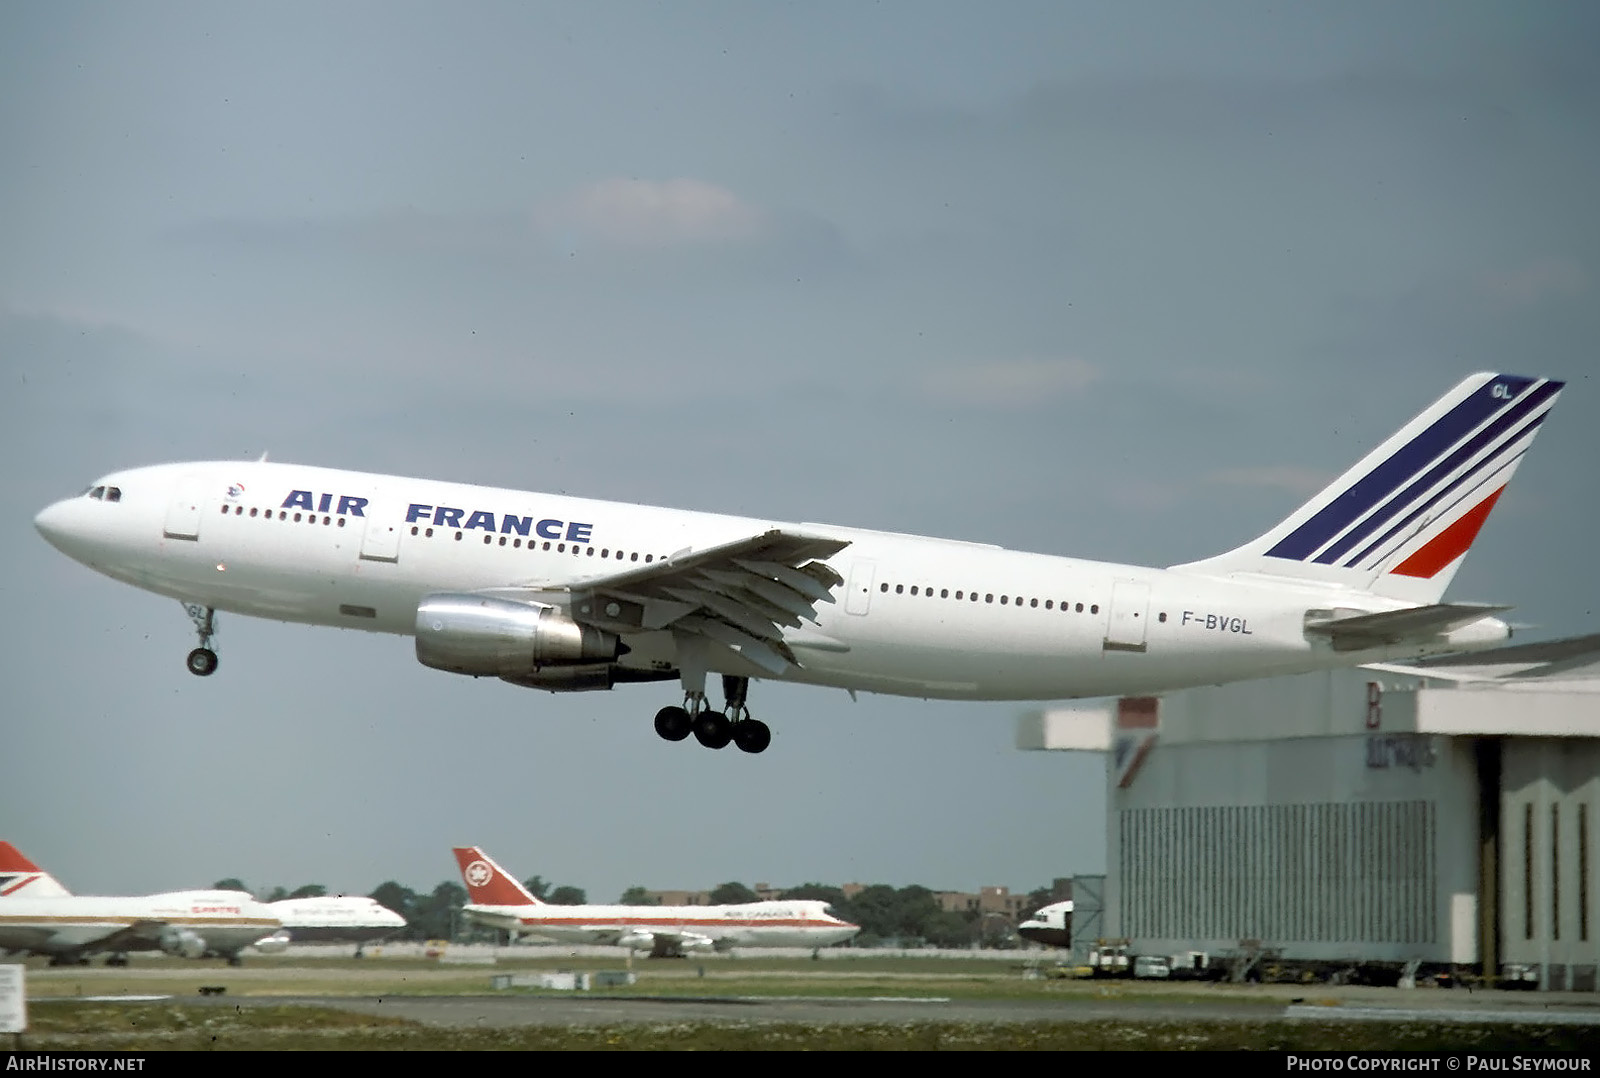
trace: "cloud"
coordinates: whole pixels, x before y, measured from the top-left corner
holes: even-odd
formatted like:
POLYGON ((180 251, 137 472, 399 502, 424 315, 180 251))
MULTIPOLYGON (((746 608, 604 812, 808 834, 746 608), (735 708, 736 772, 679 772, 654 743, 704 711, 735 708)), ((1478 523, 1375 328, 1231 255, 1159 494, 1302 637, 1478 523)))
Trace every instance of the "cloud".
POLYGON ((1076 358, 1030 359, 1006 360, 932 371, 924 377, 921 388, 926 395, 947 402, 993 408, 1025 409, 1063 396, 1083 394, 1102 374, 1090 363, 1076 358))
POLYGON ((597 181, 564 198, 542 206, 533 214, 536 227, 545 232, 575 229, 606 242, 624 246, 662 247, 683 244, 729 243, 744 242, 761 236, 768 228, 767 215, 725 188, 692 178, 658 181, 613 178, 597 181))

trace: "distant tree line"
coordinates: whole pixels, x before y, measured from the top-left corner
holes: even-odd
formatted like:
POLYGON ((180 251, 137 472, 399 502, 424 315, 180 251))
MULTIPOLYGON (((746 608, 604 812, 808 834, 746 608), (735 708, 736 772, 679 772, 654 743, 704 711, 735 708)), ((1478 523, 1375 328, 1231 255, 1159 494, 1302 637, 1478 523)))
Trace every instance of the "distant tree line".
MULTIPOLYGON (((818 900, 828 903, 837 917, 862 926, 852 946, 1010 947, 1019 945, 1010 918, 986 917, 976 910, 948 911, 941 909, 935 892, 918 884, 899 888, 884 884, 868 885, 848 899, 838 886, 809 883, 781 892, 779 899, 818 900)), ((389 880, 368 896, 405 918, 408 926, 397 938, 417 940, 495 941, 504 934, 466 923, 459 913, 468 896, 463 886, 446 880, 427 893, 420 893, 389 880)), ((587 903, 586 891, 571 885, 553 885, 536 876, 524 881, 524 887, 538 899, 556 905, 579 905, 587 903)), ((728 881, 709 893, 711 904, 733 904, 759 901, 759 895, 741 883, 728 881)), ((310 883, 291 891, 280 886, 261 898, 266 901, 327 895, 326 887, 310 883)), ((1042 887, 1031 892, 1018 918, 1019 922, 1051 900, 1051 890, 1042 887)), ((626 889, 618 900, 623 905, 653 905, 645 888, 637 884, 626 889)), ((215 883, 217 889, 249 890, 240 880, 229 878, 215 883)))

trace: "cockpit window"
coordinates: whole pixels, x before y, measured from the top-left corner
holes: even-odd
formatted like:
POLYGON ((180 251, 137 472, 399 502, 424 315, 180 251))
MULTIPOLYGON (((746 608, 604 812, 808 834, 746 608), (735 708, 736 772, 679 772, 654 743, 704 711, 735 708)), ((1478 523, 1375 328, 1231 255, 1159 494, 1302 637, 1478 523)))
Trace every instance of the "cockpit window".
POLYGON ((89 496, 97 500, 99 500, 103 498, 105 491, 105 486, 96 486, 89 492, 89 496))
POLYGON ((106 501, 115 502, 119 502, 121 497, 121 492, 119 487, 113 486, 106 487, 105 498, 106 501))

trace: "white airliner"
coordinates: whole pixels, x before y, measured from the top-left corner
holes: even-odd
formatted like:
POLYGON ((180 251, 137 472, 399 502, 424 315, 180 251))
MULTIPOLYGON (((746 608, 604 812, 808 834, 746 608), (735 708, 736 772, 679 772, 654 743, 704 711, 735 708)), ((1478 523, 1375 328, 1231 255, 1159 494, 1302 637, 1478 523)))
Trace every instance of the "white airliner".
POLYGON ((1190 686, 1403 659, 1494 645, 1510 636, 1499 606, 1441 602, 1444 591, 1562 388, 1561 381, 1481 372, 1460 383, 1275 528, 1228 553, 1168 568, 1149 568, 1011 551, 993 546, 819 524, 794 524, 260 461, 166 464, 113 473, 37 514, 36 527, 57 549, 107 575, 183 602, 199 631, 188 669, 207 676, 218 667, 211 641, 216 611, 414 636, 417 659, 429 667, 554 691, 599 690, 625 682, 681 680, 684 704, 661 708, 654 721, 661 737, 761 753, 772 735, 745 707, 749 678, 768 678, 920 698, 1035 700, 1155 693, 1190 686), (714 710, 705 691, 708 674, 721 674, 726 707, 714 710))
POLYGON ((542 903, 477 847, 453 848, 471 901, 462 909, 470 921, 516 934, 531 933, 560 942, 608 945, 650 951, 653 957, 681 956, 688 952, 723 951, 738 947, 782 947, 815 949, 851 939, 860 928, 833 915, 825 902, 812 900, 773 901, 728 905, 688 906, 560 905, 542 903))
POLYGON ((1071 929, 1072 901, 1067 900, 1043 906, 1017 927, 1018 934, 1027 940, 1057 947, 1072 947, 1071 929))
POLYGON ((349 942, 357 944, 356 956, 361 956, 363 944, 388 938, 406 927, 406 919, 369 897, 337 895, 284 899, 266 904, 266 908, 281 922, 282 928, 269 940, 258 941, 256 947, 262 950, 280 950, 291 943, 334 942, 349 942))
POLYGON ((126 965, 128 951, 155 950, 186 958, 221 957, 238 966, 240 953, 279 928, 280 922, 268 907, 245 892, 220 890, 181 891, 144 896, 74 896, 9 843, 0 841, 0 950, 50 955, 50 965, 86 964, 91 953, 108 953, 107 965, 126 965))

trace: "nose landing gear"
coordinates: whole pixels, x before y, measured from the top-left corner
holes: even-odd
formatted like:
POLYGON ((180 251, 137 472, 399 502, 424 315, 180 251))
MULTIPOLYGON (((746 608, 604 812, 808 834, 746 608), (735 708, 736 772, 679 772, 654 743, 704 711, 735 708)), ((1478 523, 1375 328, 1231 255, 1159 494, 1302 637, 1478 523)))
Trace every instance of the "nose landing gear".
POLYGON ((210 646, 216 631, 214 608, 197 604, 184 603, 184 608, 194 622, 200 645, 187 654, 186 663, 189 672, 197 676, 208 676, 215 672, 219 663, 218 656, 210 646))

